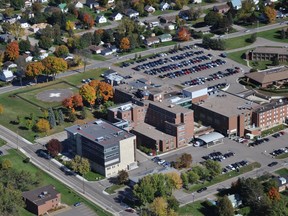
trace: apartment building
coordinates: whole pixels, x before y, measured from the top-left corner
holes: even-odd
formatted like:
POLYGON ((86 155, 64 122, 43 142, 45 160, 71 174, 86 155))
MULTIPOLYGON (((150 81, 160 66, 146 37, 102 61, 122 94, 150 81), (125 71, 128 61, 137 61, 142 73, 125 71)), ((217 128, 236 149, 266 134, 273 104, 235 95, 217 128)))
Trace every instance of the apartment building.
POLYGON ((260 106, 253 102, 232 94, 223 91, 219 91, 219 92, 202 101, 197 103, 193 103, 192 108, 194 112, 195 121, 201 121, 205 125, 209 125, 213 127, 217 131, 227 136, 235 135, 240 136, 244 136, 245 129, 252 127, 252 110, 260 106))
POLYGON ((262 47, 257 47, 253 50, 252 50, 247 53, 248 57, 249 60, 256 61, 271 61, 276 57, 279 61, 280 62, 287 62, 288 60, 288 48, 286 47, 278 47, 260 46, 262 47))
POLYGON ((267 128, 284 123, 286 120, 288 116, 288 101, 280 99, 280 100, 268 103, 264 105, 263 105, 257 109, 253 110, 252 117, 252 121, 255 126, 255 127, 259 127, 264 129, 267 128))
POLYGON ((136 136, 124 130, 113 125, 113 124, 100 119, 92 122, 87 123, 83 125, 75 125, 71 127, 66 128, 68 139, 71 149, 74 153, 83 157, 89 159, 92 171, 93 169, 106 177, 110 177, 118 174, 119 170, 131 170, 137 166, 136 159, 136 136))

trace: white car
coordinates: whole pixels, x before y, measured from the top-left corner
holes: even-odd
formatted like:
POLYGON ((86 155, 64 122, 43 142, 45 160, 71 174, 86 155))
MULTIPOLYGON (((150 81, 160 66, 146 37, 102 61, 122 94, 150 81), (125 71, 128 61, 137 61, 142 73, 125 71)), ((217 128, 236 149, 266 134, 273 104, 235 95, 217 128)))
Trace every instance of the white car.
POLYGON ((161 165, 166 162, 164 159, 162 159, 156 163, 158 163, 158 165, 161 165))

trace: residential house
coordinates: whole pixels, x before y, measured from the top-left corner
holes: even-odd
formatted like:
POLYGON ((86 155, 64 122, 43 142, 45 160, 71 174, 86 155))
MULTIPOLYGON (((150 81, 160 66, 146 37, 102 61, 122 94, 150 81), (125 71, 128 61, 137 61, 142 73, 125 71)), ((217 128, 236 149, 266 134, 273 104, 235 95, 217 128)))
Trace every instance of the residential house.
POLYGON ((238 208, 241 204, 242 206, 242 200, 240 198, 239 194, 231 194, 233 195, 228 195, 228 199, 229 199, 233 207, 234 208, 238 208))
POLYGON ((167 24, 161 25, 165 28, 163 29, 167 29, 171 31, 171 30, 175 30, 175 24, 169 23, 165 23, 167 24))
POLYGON ((162 11, 167 10, 171 7, 170 6, 167 2, 162 2, 161 4, 160 2, 159 9, 162 11))
POLYGON ((111 21, 112 20, 117 21, 122 20, 123 16, 121 13, 115 12, 110 16, 111 21))
POLYGON ((102 50, 101 51, 101 55, 108 56, 108 55, 112 55, 114 53, 110 48, 106 48, 102 50))
POLYGON ((125 10, 125 15, 129 17, 130 18, 135 18, 139 16, 139 12, 136 11, 130 8, 125 10))
POLYGON ((26 209, 32 213, 38 215, 44 215, 49 211, 55 209, 60 206, 61 202, 61 194, 57 191, 53 185, 49 185, 33 190, 24 192, 21 194, 26 205, 26 209))
POLYGON ((66 132, 67 132, 70 150, 76 154, 88 159, 90 163, 91 169, 96 171, 100 173, 106 177, 116 176, 120 170, 129 170, 133 169, 137 167, 136 156, 136 136, 126 131, 115 126, 111 123, 100 119, 98 119, 92 122, 86 123, 83 125, 76 125, 66 128, 66 132))
POLYGON ((91 54, 100 54, 102 50, 103 50, 105 49, 101 46, 100 46, 93 45, 89 46, 89 50, 93 53, 91 54))
POLYGON ((115 0, 108 0, 107 3, 108 4, 114 4, 115 0))
POLYGON ((164 42, 172 41, 172 35, 170 34, 163 34, 159 36, 158 35, 159 40, 161 43, 164 42))
POLYGON ((23 7, 28 8, 32 6, 32 2, 28 0, 27 1, 26 0, 24 4, 25 6, 23 7))
POLYGON ((84 7, 83 3, 79 1, 78 1, 74 4, 75 8, 79 9, 84 7))
POLYGON ((6 82, 10 82, 14 79, 15 75, 14 77, 13 72, 8 69, 2 69, 4 70, 0 71, 0 80, 6 82))
POLYGON ((160 22, 163 23, 175 23, 176 16, 160 16, 159 19, 160 22))
POLYGON ((288 186, 288 176, 280 176, 275 178, 278 188, 278 191, 281 192, 287 190, 288 186))
POLYGON ((237 10, 241 9, 242 8, 242 4, 241 0, 231 0, 231 3, 234 9, 237 10))
POLYGON ((213 7, 213 11, 224 14, 230 10, 230 8, 228 4, 224 4, 222 5, 218 5, 213 7))
POLYGON ((99 2, 95 0, 86 0, 86 3, 85 3, 90 9, 94 9, 99 7, 99 2))
POLYGON ((154 13, 156 9, 152 6, 150 5, 146 5, 144 8, 145 11, 149 13, 154 13))
POLYGON ((46 50, 40 50, 40 54, 41 53, 39 57, 41 61, 42 60, 45 59, 47 57, 48 57, 49 54, 48 54, 46 50))
POLYGON ((57 6, 60 8, 60 9, 62 13, 67 13, 68 12, 68 8, 66 3, 62 3, 57 6))
POLYGON ((183 20, 187 20, 186 21, 190 19, 191 15, 190 17, 190 10, 181 10, 179 13, 179 17, 183 19, 183 20))
POLYGON ((107 23, 107 21, 106 17, 105 17, 102 15, 98 15, 95 20, 97 24, 98 23, 100 24, 103 23, 107 23))
POLYGON ((24 28, 25 29, 30 27, 30 24, 26 21, 28 20, 22 19, 21 18, 18 22, 20 23, 21 28, 24 28))
POLYGON ((155 37, 150 37, 145 39, 144 43, 149 46, 160 43, 160 41, 158 37, 154 36, 155 37))

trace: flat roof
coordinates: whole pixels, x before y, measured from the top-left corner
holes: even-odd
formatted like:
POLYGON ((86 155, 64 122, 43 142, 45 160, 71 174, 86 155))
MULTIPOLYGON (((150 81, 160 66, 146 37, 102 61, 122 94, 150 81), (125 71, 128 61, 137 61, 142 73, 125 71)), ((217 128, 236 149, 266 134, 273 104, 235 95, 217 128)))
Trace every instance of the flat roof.
POLYGON ((261 113, 277 108, 288 104, 288 100, 279 99, 278 101, 271 101, 270 103, 262 104, 262 106, 255 110, 253 111, 256 113, 261 113))
MULTIPOLYGON (((233 116, 241 114, 248 111, 259 107, 259 104, 232 94, 220 90, 217 94, 211 95, 205 100, 201 102, 196 104, 196 105, 220 114, 224 116, 230 117, 233 116)), ((193 110, 193 106, 192 104, 192 108, 193 110)))
POLYGON ((288 55, 288 48, 286 47, 277 47, 263 46, 259 46, 261 47, 256 47, 253 51, 253 53, 260 53, 275 54, 288 55))
POLYGON ((176 104, 172 104, 167 102, 164 100, 163 102, 159 102, 149 101, 149 106, 150 104, 160 108, 168 112, 176 114, 185 113, 193 112, 193 110, 189 109, 186 108, 176 104))
POLYGON ((207 85, 204 84, 204 85, 191 86, 187 87, 184 88, 183 91, 193 92, 204 89, 207 89, 207 85))
POLYGON ((206 143, 208 143, 221 139, 225 138, 224 137, 223 135, 217 132, 211 132, 211 133, 203 135, 197 138, 197 139, 201 139, 202 140, 206 143))
POLYGON ((148 136, 154 140, 165 139, 165 141, 168 137, 169 139, 174 138, 174 137, 161 131, 150 125, 146 123, 141 123, 133 128, 133 132, 134 131, 141 134, 148 136))
POLYGON ((52 199, 55 199, 59 193, 55 188, 53 185, 48 185, 43 187, 21 193, 25 200, 26 199, 27 199, 34 203, 35 205, 40 206, 44 204, 48 201, 52 199))
POLYGON ((105 121, 101 119, 100 119, 81 125, 75 125, 64 129, 67 131, 74 134, 79 134, 84 137, 91 140, 96 143, 103 146, 103 147, 111 145, 113 145, 124 139, 126 139, 134 136, 136 136, 126 131, 115 126, 111 123, 105 121))

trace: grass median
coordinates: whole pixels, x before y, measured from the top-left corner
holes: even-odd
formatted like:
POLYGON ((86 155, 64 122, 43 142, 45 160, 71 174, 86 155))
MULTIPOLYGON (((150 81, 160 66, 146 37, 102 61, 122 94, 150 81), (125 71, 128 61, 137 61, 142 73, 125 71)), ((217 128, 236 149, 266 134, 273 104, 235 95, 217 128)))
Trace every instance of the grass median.
POLYGON ((105 193, 106 192, 110 194, 112 194, 116 193, 116 190, 120 189, 126 186, 123 184, 117 185, 119 184, 115 184, 105 189, 105 193))
MULTIPOLYGON (((41 182, 39 186, 39 187, 51 184, 55 186, 56 190, 60 192, 61 194, 61 198, 62 202, 68 205, 72 205, 77 202, 82 202, 84 203, 92 209, 97 215, 101 216, 105 216, 112 215, 98 206, 83 197, 59 181, 49 175, 32 164, 30 163, 24 163, 23 161, 26 157, 20 151, 13 149, 11 149, 7 151, 9 154, 1 157, 0 162, 4 160, 5 159, 9 159, 12 163, 12 168, 18 171, 22 171, 23 170, 28 171, 32 175, 36 175, 41 176, 41 182)), ((24 209, 20 211, 23 212, 23 215, 32 215, 24 209)))
POLYGON ((238 173, 236 170, 228 172, 228 173, 217 176, 210 181, 206 181, 202 184, 196 184, 191 186, 188 191, 186 190, 187 193, 194 192, 203 187, 208 187, 215 184, 222 182, 231 178, 233 178, 240 175, 253 170, 256 168, 260 168, 261 166, 261 164, 257 162, 254 162, 246 166, 240 168, 238 173))

